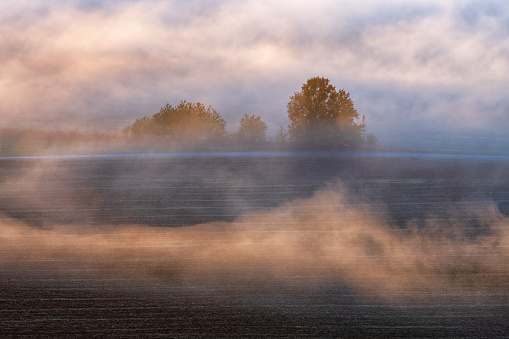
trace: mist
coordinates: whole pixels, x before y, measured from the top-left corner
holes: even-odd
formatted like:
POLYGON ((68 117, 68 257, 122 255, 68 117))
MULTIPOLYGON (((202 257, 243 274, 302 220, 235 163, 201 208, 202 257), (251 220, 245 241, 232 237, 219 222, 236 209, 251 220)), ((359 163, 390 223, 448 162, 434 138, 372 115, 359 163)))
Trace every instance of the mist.
MULTIPOLYGON (((357 177, 341 162, 329 168, 336 170, 317 179, 331 178, 328 184, 301 186, 292 199, 259 199, 261 192, 251 196, 249 192, 258 189, 266 190, 274 184, 263 180, 278 180, 290 174, 298 180, 300 170, 309 174, 309 168, 297 169, 289 159, 280 170, 269 160, 241 160, 250 170, 234 167, 238 160, 212 159, 216 166, 214 170, 196 167, 196 159, 167 161, 163 162, 141 159, 124 168, 126 161, 99 161, 95 166, 79 160, 50 160, 29 162, 17 170, 6 168, 1 188, 4 193, 0 240, 2 273, 7 276, 57 276, 64 280, 78 277, 92 279, 111 278, 135 286, 141 282, 145 285, 215 288, 242 294, 235 286, 248 286, 262 295, 285 289, 318 293, 334 286, 346 286, 362 298, 398 305, 419 303, 456 302, 464 303, 506 301, 508 284, 508 218, 497 203, 476 195, 471 200, 466 192, 457 198, 456 210, 442 206, 444 215, 429 214, 396 222, 393 206, 362 196, 334 175, 350 181, 357 177), (230 182, 230 189, 225 191, 216 185, 220 180, 230 182), (272 166, 272 179, 263 178, 267 166, 272 166), (158 200, 163 188, 167 191, 164 205, 158 200), (149 218, 150 224, 124 222, 149 218), (161 190, 151 185, 158 176, 161 190), (186 216, 183 224, 178 224, 184 211, 186 216), (190 201, 206 203, 192 207, 190 201), (80 179, 80 173, 87 173, 87 179, 80 179), (107 186, 96 186, 97 179, 107 186), (258 163, 257 167, 249 166, 249 162, 258 163)), ((503 174, 493 169, 491 179, 502 178, 503 174)), ((456 172, 456 181, 473 174, 456 172)))
POLYGON ((0 2, 0 193, 0 327, 1 335, 51 337, 138 336, 221 337, 254 335, 258 337, 403 337, 494 337, 506 334, 509 303, 508 232, 509 228, 508 101, 509 42, 507 35, 509 8, 505 0, 385 1, 318 0, 312 3, 258 0, 184 1, 18 1, 8 0, 0 2), (285 135, 290 124, 286 104, 308 78, 325 77, 337 88, 349 93, 365 129, 356 146, 317 151, 308 139, 299 145, 285 135), (165 106, 184 102, 209 104, 221 116, 221 139, 208 137, 192 126, 169 124, 182 136, 132 133, 137 118, 141 124, 165 106), (255 145, 235 132, 243 116, 259 117, 266 125, 267 139, 255 145))
MULTIPOLYGON (((311 76, 326 76, 336 86, 350 92, 360 114, 367 117, 369 132, 379 135, 381 143, 402 146, 410 143, 421 148, 439 148, 429 142, 451 134, 452 138, 441 143, 441 147, 476 135, 490 139, 493 133, 503 133, 507 124, 506 74, 508 68, 506 35, 507 7, 504 2, 493 0, 488 2, 454 1, 446 4, 438 1, 396 1, 355 4, 350 1, 289 4, 223 1, 211 5, 200 1, 190 3, 97 1, 92 5, 81 3, 5 2, 2 6, 2 40, 0 58, 4 64, 3 83, 6 89, 1 95, 0 120, 3 126, 17 128, 77 129, 115 131, 127 126, 138 117, 153 114, 167 102, 174 104, 182 100, 205 102, 216 108, 231 126, 245 113, 261 115, 272 133, 287 125, 286 106, 290 96, 311 76)), ((507 148, 508 140, 504 139, 499 149, 507 148)))

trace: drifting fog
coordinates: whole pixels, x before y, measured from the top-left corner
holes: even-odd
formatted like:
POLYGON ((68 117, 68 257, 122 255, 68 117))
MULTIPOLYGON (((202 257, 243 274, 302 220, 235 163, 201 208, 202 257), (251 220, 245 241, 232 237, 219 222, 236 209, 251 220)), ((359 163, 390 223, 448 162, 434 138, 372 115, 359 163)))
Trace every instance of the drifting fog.
POLYGON ((0 267, 4 275, 76 277, 95 279, 107 278, 122 279, 126 285, 129 281, 180 286, 210 286, 234 290, 236 286, 251 286, 264 294, 277 287, 319 291, 331 286, 344 284, 363 297, 395 303, 432 302, 443 299, 461 301, 498 301, 506 299, 509 285, 509 219, 499 212, 495 204, 482 204, 464 211, 485 228, 473 237, 468 226, 460 222, 429 220, 419 226, 409 223, 403 228, 393 226, 387 209, 349 202, 347 191, 339 184, 331 184, 314 193, 312 197, 294 200, 275 208, 252 211, 229 222, 217 222, 173 228, 126 224, 122 225, 94 224, 86 214, 86 202, 70 195, 65 187, 53 186, 58 198, 50 196, 43 202, 27 194, 23 199, 19 193, 29 189, 47 190, 67 176, 65 172, 50 174, 35 165, 31 171, 4 181, 0 188, 20 206, 30 206, 37 213, 37 208, 70 213, 83 220, 81 224, 46 224, 37 226, 22 218, 4 215, 0 220, 0 267))
POLYGON ((476 1, 362 1, 277 2, 265 1, 104 1, 3 1, 0 5, 0 60, 2 64, 0 103, 0 124, 6 127, 22 127, 116 130, 130 124, 135 118, 155 114, 165 103, 176 104, 181 100, 200 101, 217 109, 233 129, 243 113, 260 115, 268 124, 270 133, 287 124, 286 105, 290 97, 311 76, 326 76, 337 87, 349 91, 361 116, 366 115, 368 132, 376 134, 384 144, 406 145, 409 140, 426 144, 432 134, 443 136, 477 132, 486 137, 508 125, 507 98, 508 49, 507 30, 508 6, 504 0, 476 1))

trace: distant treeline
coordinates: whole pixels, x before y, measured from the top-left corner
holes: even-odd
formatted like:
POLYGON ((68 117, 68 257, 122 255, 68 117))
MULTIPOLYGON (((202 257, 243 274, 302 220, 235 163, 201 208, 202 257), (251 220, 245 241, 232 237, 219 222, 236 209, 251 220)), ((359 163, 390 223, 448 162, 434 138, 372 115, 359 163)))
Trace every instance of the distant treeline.
POLYGON ((359 115, 349 94, 343 90, 336 90, 334 86, 329 83, 329 78, 315 77, 308 80, 302 87, 300 92, 295 92, 287 105, 287 113, 291 123, 288 127, 280 127, 276 136, 267 138, 267 126, 260 116, 245 113, 241 118, 238 130, 230 135, 226 131, 226 122, 216 110, 199 102, 193 103, 184 100, 175 106, 167 104, 151 117, 144 116, 135 120, 133 124, 127 127, 124 131, 126 135, 135 140, 142 141, 155 140, 165 143, 192 146, 213 145, 232 148, 274 148, 289 147, 301 149, 342 149, 377 148, 377 138, 371 134, 364 136, 365 125, 356 123, 359 115))
POLYGON ((65 131, 49 131, 30 129, 0 129, 0 151, 1 155, 20 154, 37 154, 49 149, 61 152, 92 152, 96 151, 121 152, 125 151, 156 152, 172 151, 257 150, 341 150, 376 149, 378 142, 373 134, 364 135, 365 125, 356 123, 359 119, 359 115, 349 94, 343 90, 336 90, 327 78, 315 77, 308 80, 302 87, 300 92, 294 92, 287 105, 287 114, 291 124, 287 126, 281 126, 275 135, 267 135, 267 125, 259 115, 245 113, 241 116, 237 131, 228 133, 226 127, 226 122, 216 110, 199 102, 193 103, 184 100, 175 106, 167 104, 150 117, 145 116, 137 119, 120 133, 65 131))
POLYGON ((70 152, 74 152, 77 146, 89 145, 89 149, 102 145, 108 145, 117 144, 124 138, 116 133, 103 133, 95 131, 91 132, 82 132, 73 130, 67 131, 51 131, 31 129, 4 128, 0 130, 0 155, 34 155, 44 153, 49 150, 59 149, 63 153, 70 152))
POLYGON ((5 128, 0 130, 0 142, 28 142, 26 143, 34 142, 42 143, 46 142, 50 144, 57 142, 86 142, 109 141, 113 139, 117 139, 119 136, 115 134, 93 131, 95 132, 83 132, 74 130, 62 131, 50 131, 34 129, 27 129, 5 128))

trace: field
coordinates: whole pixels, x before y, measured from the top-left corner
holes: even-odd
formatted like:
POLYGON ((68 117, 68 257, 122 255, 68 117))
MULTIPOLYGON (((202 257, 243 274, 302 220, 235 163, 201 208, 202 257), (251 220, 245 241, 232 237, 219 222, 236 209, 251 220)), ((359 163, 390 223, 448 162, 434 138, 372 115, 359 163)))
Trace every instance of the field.
POLYGON ((2 336, 73 337, 109 336, 114 337, 360 337, 504 337, 508 334, 509 294, 509 161, 505 158, 405 155, 364 156, 356 154, 294 153, 242 153, 224 154, 139 155, 20 158, 0 158, 0 228, 0 330, 2 336))

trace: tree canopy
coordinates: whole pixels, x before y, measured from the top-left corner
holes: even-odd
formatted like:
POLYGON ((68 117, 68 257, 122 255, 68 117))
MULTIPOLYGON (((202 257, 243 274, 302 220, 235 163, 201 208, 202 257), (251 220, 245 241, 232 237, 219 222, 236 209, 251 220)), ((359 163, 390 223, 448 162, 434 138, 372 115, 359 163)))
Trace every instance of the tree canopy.
POLYGON ((329 79, 322 77, 312 77, 303 84, 299 92, 294 92, 287 104, 287 112, 290 123, 287 129, 282 126, 276 135, 270 138, 266 136, 268 126, 259 116, 252 114, 245 114, 241 117, 238 131, 231 134, 226 132, 226 122, 216 110, 199 102, 194 103, 183 100, 178 105, 174 106, 167 104, 151 117, 145 116, 137 119, 129 126, 124 129, 125 135, 129 135, 135 139, 157 139, 158 145, 161 140, 169 140, 172 146, 211 146, 215 149, 226 146, 228 142, 238 143, 227 147, 243 147, 254 145, 258 148, 274 146, 278 148, 317 149, 341 149, 362 148, 377 149, 377 141, 373 134, 364 138, 364 117, 362 124, 358 123, 359 115, 348 92, 343 89, 338 90, 330 83, 329 79))
POLYGON ((226 123, 217 111, 210 106, 207 107, 200 102, 194 103, 188 102, 184 100, 174 107, 168 104, 161 108, 159 112, 155 114, 150 118, 144 117, 138 119, 130 126, 131 134, 136 137, 153 136, 162 136, 173 140, 200 141, 222 137, 226 134, 226 123))
POLYGON ((289 128, 289 132, 291 136, 297 143, 311 147, 337 147, 341 148, 352 147, 356 147, 362 143, 363 125, 357 125, 355 122, 359 115, 349 94, 342 89, 338 90, 329 82, 329 79, 321 77, 312 77, 302 87, 300 92, 296 92, 291 96, 287 106, 288 116, 291 122, 289 128))
POLYGON ((266 135, 267 125, 262 120, 260 116, 250 115, 249 116, 246 112, 240 120, 240 124, 237 135, 240 140, 244 142, 254 143, 258 143, 266 141, 266 135))

